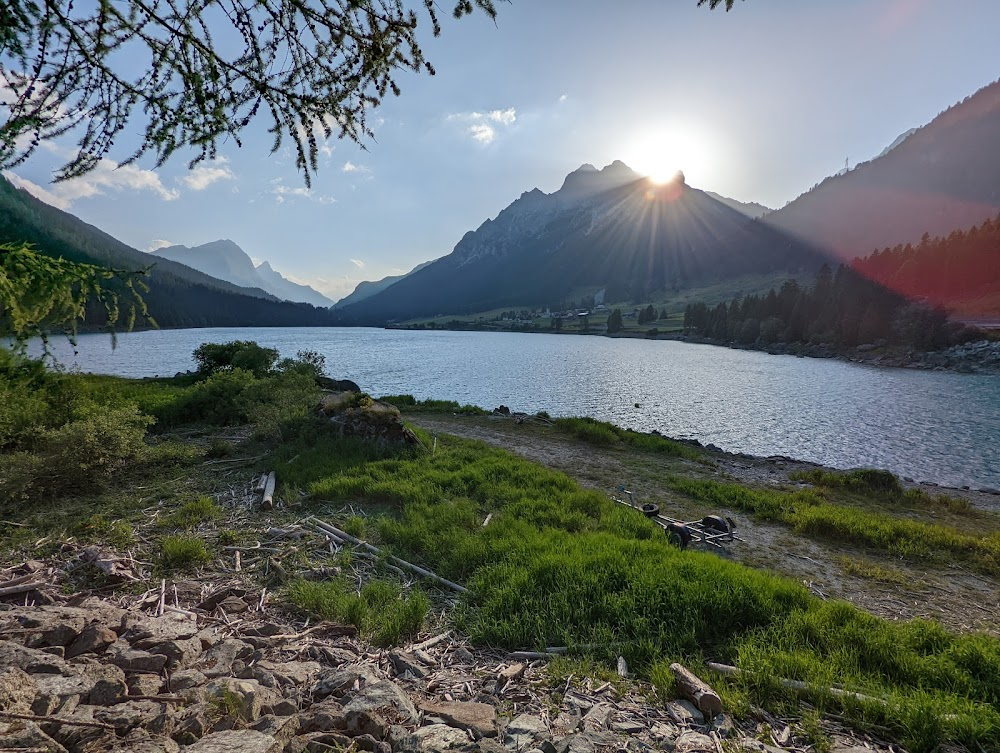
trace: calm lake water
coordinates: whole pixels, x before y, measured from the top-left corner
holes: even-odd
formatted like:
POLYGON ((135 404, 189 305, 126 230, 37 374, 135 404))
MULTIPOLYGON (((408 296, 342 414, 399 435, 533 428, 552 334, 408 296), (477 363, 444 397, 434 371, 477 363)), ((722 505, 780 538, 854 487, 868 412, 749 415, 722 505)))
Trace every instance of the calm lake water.
POLYGON ((315 350, 326 356, 330 376, 352 379, 373 395, 408 393, 420 398, 450 399, 491 409, 501 404, 523 412, 547 411, 554 416, 587 415, 641 431, 656 429, 669 436, 696 439, 730 450, 762 455, 781 454, 843 468, 863 466, 887 468, 899 474, 943 484, 1000 487, 1000 377, 874 368, 827 360, 780 356, 689 343, 540 334, 292 328, 228 329, 215 328, 120 334, 114 351, 106 334, 81 336, 76 357, 66 342, 54 343, 59 359, 84 371, 139 377, 172 374, 192 368, 191 351, 206 341, 253 340, 293 357, 298 350, 315 350))

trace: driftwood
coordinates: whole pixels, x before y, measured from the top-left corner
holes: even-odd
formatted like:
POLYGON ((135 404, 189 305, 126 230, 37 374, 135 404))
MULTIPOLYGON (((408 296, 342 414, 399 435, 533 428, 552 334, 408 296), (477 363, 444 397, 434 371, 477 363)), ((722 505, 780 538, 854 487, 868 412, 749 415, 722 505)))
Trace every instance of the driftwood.
POLYGON ((723 709, 721 700, 717 693, 707 684, 679 663, 674 663, 669 666, 675 677, 678 687, 683 694, 692 701, 702 713, 709 717, 713 717, 721 713, 723 709))
MULTIPOLYGON (((428 570, 393 555, 386 555, 388 559, 403 568, 423 576, 460 593, 470 593, 465 587, 443 578, 428 570)), ((376 555, 382 555, 382 551, 376 547, 352 536, 329 524, 317 519, 313 519, 316 526, 326 533, 359 546, 376 555)))
POLYGON ((452 632, 451 630, 433 637, 412 646, 412 651, 425 651, 425 650, 441 643, 451 637, 452 632))
MULTIPOLYGON (((801 692, 826 693, 842 698, 886 704, 885 700, 855 692, 833 687, 826 688, 801 681, 784 678, 779 678, 779 682, 783 687, 801 692)), ((706 665, 711 669, 725 676, 738 677, 742 674, 742 670, 737 667, 708 661, 706 665)))
POLYGON ((276 476, 274 470, 268 474, 263 491, 263 494, 261 504, 263 508, 268 509, 272 508, 274 504, 273 499, 276 482, 276 476))
POLYGON ((48 585, 45 581, 28 581, 0 587, 0 597, 5 596, 29 592, 48 585))

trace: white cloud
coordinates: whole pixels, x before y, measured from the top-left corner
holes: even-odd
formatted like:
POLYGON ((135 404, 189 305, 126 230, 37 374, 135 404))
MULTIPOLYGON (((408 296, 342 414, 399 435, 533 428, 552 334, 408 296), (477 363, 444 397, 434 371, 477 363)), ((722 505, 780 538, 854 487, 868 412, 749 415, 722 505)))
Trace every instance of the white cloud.
POLYGON ((350 259, 351 263, 355 265, 358 269, 362 269, 365 267, 365 263, 361 260, 355 259, 350 259))
POLYGON ((445 119, 448 122, 463 124, 465 133, 473 140, 485 146, 494 142, 501 133, 502 129, 507 129, 513 126, 517 119, 516 108, 510 107, 505 109, 496 109, 485 113, 476 111, 449 114, 445 119))
POLYGON ((499 124, 508 126, 513 124, 516 120, 516 110, 512 107, 504 110, 494 110, 489 113, 487 117, 491 120, 499 124))
POLYGON ((474 140, 484 145, 492 143, 496 137, 496 130, 490 125, 483 123, 475 123, 468 127, 468 132, 474 140))
POLYGON ((567 94, 563 94, 557 99, 558 103, 564 103, 568 100, 568 96, 567 94))
POLYGON ((280 179, 275 179, 272 183, 270 191, 275 197, 276 203, 280 204, 285 203, 288 198, 302 198, 322 204, 326 205, 335 203, 336 199, 333 196, 317 194, 310 189, 303 186, 292 187, 282 184, 280 179))
POLYGON ((175 245, 172 241, 161 239, 154 239, 147 246, 144 250, 147 252, 152 252, 157 250, 163 248, 175 245))
POLYGON ((93 170, 80 177, 52 184, 50 188, 44 188, 22 178, 17 178, 21 186, 43 201, 64 210, 69 209, 76 200, 106 194, 107 190, 119 192, 126 190, 131 192, 150 191, 166 202, 179 198, 179 192, 165 187, 156 172, 139 168, 133 165, 122 165, 105 158, 99 161, 93 170))
POLYGON ((189 171, 185 176, 179 177, 179 181, 192 190, 197 191, 204 190, 213 183, 223 180, 231 180, 235 178, 228 166, 228 159, 223 157, 208 163, 200 163, 189 171))
POLYGON ((371 170, 367 166, 346 161, 341 170, 346 173, 353 173, 370 174, 371 170))

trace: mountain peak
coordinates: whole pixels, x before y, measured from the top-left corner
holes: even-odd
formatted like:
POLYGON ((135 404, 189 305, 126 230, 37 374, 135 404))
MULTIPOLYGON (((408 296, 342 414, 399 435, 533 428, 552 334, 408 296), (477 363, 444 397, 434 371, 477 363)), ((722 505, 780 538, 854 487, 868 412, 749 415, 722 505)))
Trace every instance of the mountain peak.
POLYGON ((273 269, 267 260, 265 260, 255 267, 258 271, 273 272, 273 269))
POLYGON ((639 175, 619 159, 599 170, 590 163, 586 163, 576 170, 567 175, 558 193, 564 198, 576 200, 624 185, 626 183, 639 179, 639 175))

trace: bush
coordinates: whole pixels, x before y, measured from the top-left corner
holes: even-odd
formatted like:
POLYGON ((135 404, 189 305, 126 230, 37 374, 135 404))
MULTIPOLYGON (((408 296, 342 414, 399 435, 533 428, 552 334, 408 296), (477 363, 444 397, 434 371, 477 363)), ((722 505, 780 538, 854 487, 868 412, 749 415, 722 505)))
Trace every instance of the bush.
POLYGON ((202 523, 217 519, 222 516, 222 509, 208 496, 203 496, 185 503, 171 515, 164 519, 164 525, 176 528, 191 529, 202 523))
POLYGON ((305 375, 314 378, 325 376, 326 370, 326 360, 325 356, 315 351, 298 351, 295 359, 285 358, 278 365, 278 370, 284 373, 291 373, 305 375))
POLYGON ((161 542, 161 559, 163 567, 169 571, 190 569, 206 564, 211 560, 211 556, 203 540, 199 538, 187 536, 168 536, 161 542))
POLYGON ((199 372, 206 375, 237 369, 242 369, 260 378, 272 372, 278 356, 278 350, 263 347, 252 341, 233 341, 225 343, 203 343, 193 353, 199 372))

